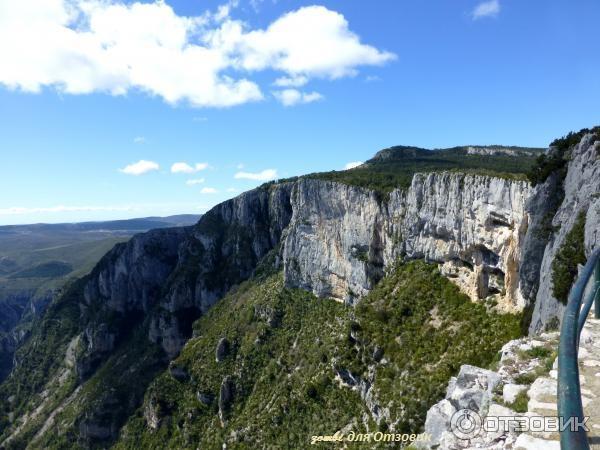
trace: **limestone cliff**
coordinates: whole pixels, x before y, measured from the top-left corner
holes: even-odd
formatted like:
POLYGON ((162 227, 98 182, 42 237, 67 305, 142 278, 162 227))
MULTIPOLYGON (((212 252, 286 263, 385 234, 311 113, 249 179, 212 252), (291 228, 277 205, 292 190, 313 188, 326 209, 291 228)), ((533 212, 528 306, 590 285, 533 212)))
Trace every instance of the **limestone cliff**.
POLYGON ((551 187, 556 181, 552 177, 543 184, 535 188, 538 192, 553 191, 562 198, 557 209, 548 208, 543 202, 537 202, 538 215, 546 218, 549 223, 546 235, 538 237, 545 245, 539 273, 539 288, 536 295, 535 304, 530 330, 532 334, 542 332, 547 324, 561 319, 564 306, 553 296, 552 264, 567 235, 572 228, 580 212, 585 213, 585 226, 584 241, 587 256, 600 244, 600 141, 596 135, 588 132, 572 150, 567 167, 566 175, 561 185, 561 190, 556 190, 551 187))
POLYGON ((597 141, 589 134, 573 150, 563 183, 556 173, 534 188, 527 182, 510 177, 496 177, 455 172, 416 173, 409 187, 384 194, 363 188, 312 177, 265 185, 215 206, 193 227, 166 229, 140 234, 109 252, 89 275, 78 281, 66 294, 52 303, 48 312, 16 355, 16 365, 0 395, 0 403, 9 404, 10 428, 0 431, 3 439, 48 434, 61 422, 84 443, 113 440, 126 417, 140 404, 147 383, 177 355, 192 333, 192 323, 234 287, 253 275, 262 259, 271 254, 276 265, 283 265, 285 285, 311 291, 316 295, 354 304, 367 294, 399 258, 422 259, 439 264, 440 271, 475 301, 486 299, 506 311, 522 310, 536 299, 531 332, 539 331, 560 312, 560 305, 552 296, 551 263, 579 211, 586 211, 585 245, 588 252, 598 244, 600 212, 600 166, 597 141), (110 380, 109 390, 102 389, 102 380, 110 380), (130 389, 131 377, 139 381, 135 389, 130 389), (59 415, 70 410, 71 419, 59 415), (564 199, 556 196, 564 188, 564 199), (41 368, 32 374, 31 367, 41 368))
POLYGON ((361 188, 317 180, 303 179, 298 181, 292 193, 292 220, 284 236, 283 256, 287 285, 310 290, 319 296, 327 296, 352 303, 369 291, 391 265, 400 257, 426 259, 440 264, 442 271, 475 300, 494 295, 505 309, 523 309, 524 301, 520 292, 518 271, 521 261, 521 244, 527 230, 528 216, 523 208, 530 191, 528 182, 456 173, 442 172, 415 175, 409 190, 394 190, 385 201, 373 192, 361 188))

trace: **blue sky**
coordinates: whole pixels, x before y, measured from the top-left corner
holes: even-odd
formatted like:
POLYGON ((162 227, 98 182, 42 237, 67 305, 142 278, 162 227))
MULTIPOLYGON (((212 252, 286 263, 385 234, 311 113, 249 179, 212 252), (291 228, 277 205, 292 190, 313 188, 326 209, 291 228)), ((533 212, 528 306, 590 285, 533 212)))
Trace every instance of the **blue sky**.
POLYGON ((201 212, 268 179, 343 168, 347 163, 366 160, 380 149, 399 143, 434 148, 466 144, 546 145, 556 136, 600 123, 600 39, 597 31, 600 3, 594 0, 402 1, 397 0, 304 2, 287 0, 192 1, 168 0, 164 3, 81 0, 47 0, 48 8, 11 0, 0 0, 0 190, 0 224, 92 220, 201 212))

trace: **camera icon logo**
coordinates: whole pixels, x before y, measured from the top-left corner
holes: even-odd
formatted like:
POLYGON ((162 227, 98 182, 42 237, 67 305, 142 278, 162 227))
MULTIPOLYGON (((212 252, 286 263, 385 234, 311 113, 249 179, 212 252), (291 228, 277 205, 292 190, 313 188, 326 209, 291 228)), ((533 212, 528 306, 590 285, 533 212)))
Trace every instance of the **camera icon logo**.
POLYGON ((451 430, 456 437, 463 440, 468 440, 477 436, 480 432, 482 428, 482 420, 479 414, 469 409, 461 409, 454 413, 451 419, 451 430))

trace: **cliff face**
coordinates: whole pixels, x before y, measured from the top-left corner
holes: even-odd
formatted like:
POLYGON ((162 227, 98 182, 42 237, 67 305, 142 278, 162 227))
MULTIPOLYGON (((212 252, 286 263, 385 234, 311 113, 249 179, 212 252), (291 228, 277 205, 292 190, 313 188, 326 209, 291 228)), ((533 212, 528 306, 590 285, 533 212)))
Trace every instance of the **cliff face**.
POLYGON ((560 304, 552 298, 551 263, 579 211, 586 211, 585 245, 588 251, 598 245, 600 210, 600 168, 597 143, 593 145, 591 137, 585 137, 573 152, 564 183, 564 199, 556 197, 562 185, 556 174, 534 188, 519 180, 451 172, 415 173, 409 188, 395 190, 385 197, 368 189, 312 178, 263 186, 214 207, 193 227, 157 230, 135 236, 127 244, 119 244, 67 295, 57 300, 18 353, 17 364, 5 386, 0 386, 0 403, 9 404, 6 416, 17 418, 7 431, 0 430, 2 437, 50 433, 58 423, 67 423, 83 442, 114 439, 125 418, 137 407, 152 376, 166 367, 192 335, 192 323, 234 287, 251 276, 269 253, 277 266, 283 265, 285 286, 306 289, 321 297, 330 297, 353 305, 369 292, 399 258, 422 259, 439 264, 440 271, 474 300, 491 299, 504 311, 521 310, 537 298, 531 329, 535 333, 560 312, 560 304), (42 374, 29 382, 31 367, 40 367, 42 374), (135 352, 149 349, 157 352, 143 358, 135 352), (69 390, 64 383, 71 375, 76 380, 69 390), (139 380, 139 389, 129 389, 132 378, 139 380), (70 409, 74 420, 59 416, 70 409), (16 389, 17 385, 30 386, 31 392, 16 389), (122 393, 116 396, 111 389, 117 384, 122 393), (71 322, 64 320, 65 310, 71 314, 71 322), (44 390, 56 394, 35 397, 44 390), (34 359, 37 353, 45 356, 41 362, 34 359))
POLYGON ((549 222, 546 233, 537 239, 545 245, 539 273, 539 287, 536 294, 535 307, 529 332, 533 334, 543 331, 547 324, 561 319, 565 307, 553 295, 552 263, 581 212, 585 213, 585 229, 584 236, 585 252, 588 256, 600 243, 600 141, 592 134, 586 134, 573 149, 562 186, 562 192, 552 186, 558 181, 551 177, 543 184, 535 188, 541 194, 541 201, 534 203, 538 210, 537 214, 549 222), (545 204, 543 199, 547 192, 554 192, 554 197, 559 197, 559 205, 557 210, 545 204))
POLYGON ((46 291, 40 294, 36 293, 35 290, 24 290, 5 296, 0 303, 0 383, 6 378, 12 369, 14 354, 17 347, 26 339, 29 334, 28 326, 23 326, 22 322, 25 317, 30 320, 40 315, 51 300, 54 293, 51 291, 46 291))
POLYGON ((292 194, 293 217, 284 237, 283 256, 286 282, 291 286, 307 289, 319 296, 328 296, 351 303, 365 294, 383 276, 385 268, 390 266, 400 257, 423 258, 440 264, 442 271, 474 299, 483 299, 493 294, 506 309, 521 309, 524 305, 518 274, 521 261, 521 244, 527 230, 528 216, 523 209, 530 190, 527 182, 443 172, 415 175, 408 191, 394 190, 384 202, 373 192, 355 187, 309 179, 299 180, 292 194))
POLYGON ((14 370, 0 394, 1 403, 19 405, 21 398, 31 398, 42 388, 55 395, 36 397, 34 410, 9 411, 20 427, 3 434, 7 444, 22 435, 35 434, 36 442, 56 426, 59 414, 72 414, 66 421, 84 445, 114 439, 123 421, 141 401, 147 383, 175 357, 192 333, 192 323, 232 287, 250 276, 260 260, 280 242, 281 234, 291 218, 290 183, 263 186, 213 208, 194 227, 161 229, 137 235, 126 243, 115 246, 90 273, 53 304, 30 338, 20 350, 14 370), (15 397, 12 385, 18 383, 23 378, 31 392, 22 391, 15 397), (35 361, 35 354, 43 355, 43 361, 35 361), (131 379, 136 379, 136 386, 131 386, 131 379))

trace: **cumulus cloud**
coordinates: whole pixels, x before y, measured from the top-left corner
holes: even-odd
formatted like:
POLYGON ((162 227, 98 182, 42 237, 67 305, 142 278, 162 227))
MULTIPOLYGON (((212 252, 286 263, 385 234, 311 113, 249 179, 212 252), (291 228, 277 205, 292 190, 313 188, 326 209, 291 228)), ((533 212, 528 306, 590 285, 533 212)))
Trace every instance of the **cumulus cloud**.
POLYGON ((322 6, 307 6, 287 13, 275 20, 264 29, 251 29, 246 23, 231 17, 232 1, 214 12, 191 17, 179 15, 164 1, 149 2, 113 0, 0 0, 0 85, 35 93, 48 86, 69 94, 84 94, 96 92, 120 95, 136 90, 160 97, 170 104, 184 102, 196 107, 226 107, 264 99, 261 89, 251 78, 259 71, 273 70, 294 85, 315 78, 335 79, 356 74, 359 67, 365 65, 381 65, 394 59, 395 55, 366 44, 352 31, 343 15, 322 6))
POLYGON ((274 97, 285 106, 293 106, 298 104, 302 104, 311 103, 323 99, 323 97, 320 93, 316 92, 305 93, 295 89, 283 89, 285 90, 277 91, 273 92, 274 97))
POLYGON ((500 11, 500 5, 499 0, 491 0, 489 1, 485 1, 477 5, 472 12, 472 16, 473 20, 475 20, 486 17, 493 17, 497 16, 500 11))
POLYGON ((141 160, 137 162, 130 164, 123 168, 118 170, 125 174, 138 176, 148 172, 158 170, 159 168, 159 164, 153 161, 141 160))
POLYGON ((344 170, 347 170, 355 168, 363 164, 363 162, 357 161, 355 162, 349 162, 344 166, 344 170))
POLYGON ((171 173, 183 173, 188 174, 204 170, 209 167, 208 163, 196 163, 193 167, 187 163, 183 162, 175 162, 171 167, 171 173))
POLYGON ((192 186, 204 183, 206 179, 202 178, 198 178, 200 179, 191 179, 186 181, 186 185, 191 186, 192 186))
POLYGON ((204 187, 206 188, 202 188, 200 191, 201 194, 214 194, 218 193, 217 189, 209 187, 204 187))
POLYGON ((241 171, 236 173, 233 178, 240 179, 245 179, 259 181, 268 181, 277 178, 277 171, 274 169, 266 169, 260 172, 252 172, 245 172, 241 171))

